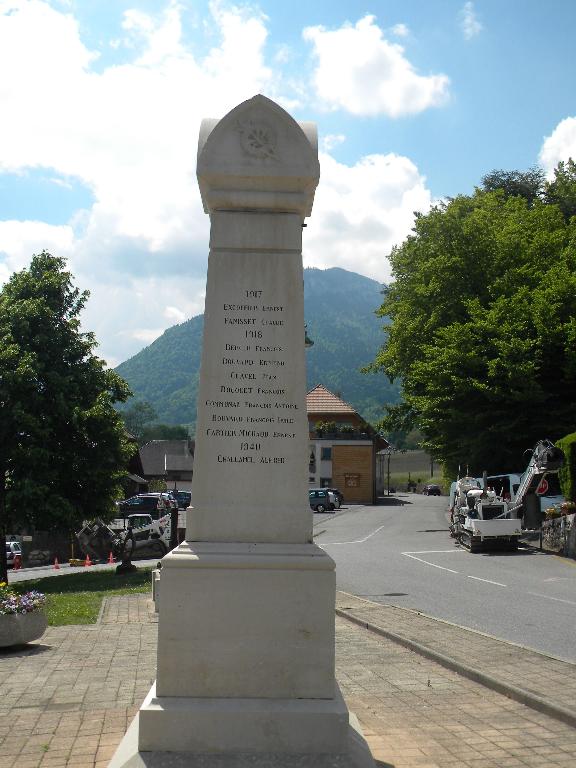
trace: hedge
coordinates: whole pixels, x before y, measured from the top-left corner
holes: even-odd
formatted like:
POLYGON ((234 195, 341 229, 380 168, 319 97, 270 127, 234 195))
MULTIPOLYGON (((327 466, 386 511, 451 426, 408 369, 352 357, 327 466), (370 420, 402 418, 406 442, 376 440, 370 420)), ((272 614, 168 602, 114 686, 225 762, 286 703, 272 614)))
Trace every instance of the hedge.
POLYGON ((562 492, 566 499, 572 501, 576 501, 576 432, 567 435, 556 442, 557 447, 561 448, 565 455, 564 465, 559 472, 559 479, 562 492))

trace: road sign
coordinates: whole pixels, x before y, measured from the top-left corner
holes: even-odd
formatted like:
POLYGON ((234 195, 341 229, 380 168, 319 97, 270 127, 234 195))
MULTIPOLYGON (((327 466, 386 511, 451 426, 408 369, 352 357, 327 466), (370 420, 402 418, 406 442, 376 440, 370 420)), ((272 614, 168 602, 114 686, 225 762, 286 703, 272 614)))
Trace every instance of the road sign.
POLYGON ((549 486, 547 479, 544 477, 541 481, 536 491, 537 495, 543 495, 547 493, 549 486))

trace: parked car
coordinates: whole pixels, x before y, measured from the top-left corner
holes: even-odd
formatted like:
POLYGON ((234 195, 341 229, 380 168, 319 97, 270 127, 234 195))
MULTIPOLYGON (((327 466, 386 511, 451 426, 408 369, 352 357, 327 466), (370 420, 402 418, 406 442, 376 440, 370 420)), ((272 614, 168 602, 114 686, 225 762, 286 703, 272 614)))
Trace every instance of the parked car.
POLYGON ((436 495, 440 496, 442 492, 440 486, 433 484, 428 484, 424 486, 423 493, 425 495, 436 495))
POLYGON ((153 524, 153 520, 151 515, 143 513, 130 514, 126 519, 128 526, 132 528, 140 528, 145 526, 149 526, 153 524))
POLYGON ((327 488, 325 489, 331 492, 339 499, 340 505, 344 502, 344 496, 340 490, 336 488, 327 488))
POLYGON ((309 489, 309 500, 311 508, 317 512, 332 511, 340 507, 340 502, 337 496, 327 489, 309 489))
POLYGON ((172 509, 178 509, 178 502, 171 492, 159 492, 155 493, 139 494, 122 501, 117 502, 120 517, 125 517, 136 512, 148 512, 155 520, 166 514, 172 509))
POLYGON ((13 567, 16 556, 22 556, 22 552, 20 543, 16 541, 6 541, 6 555, 7 563, 8 567, 13 567))
POLYGON ((186 509, 190 506, 191 500, 191 493, 187 491, 173 491, 172 494, 177 499, 179 509, 186 509))

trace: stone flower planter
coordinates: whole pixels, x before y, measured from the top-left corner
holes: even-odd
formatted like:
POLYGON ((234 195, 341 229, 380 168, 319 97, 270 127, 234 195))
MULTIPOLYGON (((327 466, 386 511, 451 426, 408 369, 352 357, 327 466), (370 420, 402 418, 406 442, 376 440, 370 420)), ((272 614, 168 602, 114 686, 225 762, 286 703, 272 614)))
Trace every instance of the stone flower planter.
POLYGON ((16 614, 0 615, 0 647, 6 647, 22 645, 37 639, 43 635, 47 627, 47 618, 45 614, 42 610, 37 610, 24 614, 16 614))

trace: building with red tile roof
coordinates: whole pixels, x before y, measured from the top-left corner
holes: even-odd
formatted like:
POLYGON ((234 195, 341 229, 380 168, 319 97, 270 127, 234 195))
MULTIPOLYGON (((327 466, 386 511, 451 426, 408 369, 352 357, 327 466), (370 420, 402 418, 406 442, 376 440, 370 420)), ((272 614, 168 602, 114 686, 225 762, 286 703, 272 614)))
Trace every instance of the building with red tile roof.
POLYGON ((308 392, 306 400, 309 426, 310 447, 309 468, 309 484, 310 488, 337 487, 344 495, 345 501, 352 503, 376 503, 377 471, 376 453, 388 446, 388 442, 373 429, 349 403, 320 384, 308 392))

